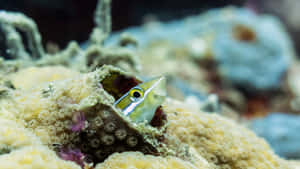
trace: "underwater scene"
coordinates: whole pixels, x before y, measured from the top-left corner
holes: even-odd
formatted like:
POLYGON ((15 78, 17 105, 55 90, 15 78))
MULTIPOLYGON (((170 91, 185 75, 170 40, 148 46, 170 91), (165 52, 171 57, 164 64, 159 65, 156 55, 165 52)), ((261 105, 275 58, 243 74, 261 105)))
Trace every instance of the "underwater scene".
POLYGON ((296 0, 184 0, 45 0, 1 0, 0 5, 0 169, 300 169, 300 19, 298 15, 300 1, 296 0))

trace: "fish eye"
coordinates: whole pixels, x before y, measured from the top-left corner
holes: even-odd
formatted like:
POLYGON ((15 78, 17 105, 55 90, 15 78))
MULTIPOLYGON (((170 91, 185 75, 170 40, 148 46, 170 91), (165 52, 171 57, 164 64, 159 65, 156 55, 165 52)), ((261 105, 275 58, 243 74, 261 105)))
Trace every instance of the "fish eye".
POLYGON ((130 96, 133 97, 131 98, 135 100, 141 98, 143 96, 143 92, 142 89, 138 88, 135 88, 130 91, 130 96))
POLYGON ((133 96, 136 98, 138 98, 142 95, 138 92, 136 90, 133 94, 133 96))

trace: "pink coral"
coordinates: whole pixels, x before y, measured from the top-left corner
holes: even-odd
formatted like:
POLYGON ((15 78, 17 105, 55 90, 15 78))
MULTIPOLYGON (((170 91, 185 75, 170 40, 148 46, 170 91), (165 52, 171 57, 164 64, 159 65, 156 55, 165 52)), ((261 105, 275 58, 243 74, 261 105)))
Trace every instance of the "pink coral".
POLYGON ((58 154, 60 158, 64 159, 62 160, 72 161, 76 163, 82 167, 83 169, 85 165, 85 161, 86 157, 79 149, 70 150, 72 149, 61 149, 58 154))
POLYGON ((73 117, 73 122, 74 122, 71 127, 71 130, 74 132, 79 132, 85 129, 86 127, 86 121, 85 116, 83 112, 80 112, 76 113, 73 117))

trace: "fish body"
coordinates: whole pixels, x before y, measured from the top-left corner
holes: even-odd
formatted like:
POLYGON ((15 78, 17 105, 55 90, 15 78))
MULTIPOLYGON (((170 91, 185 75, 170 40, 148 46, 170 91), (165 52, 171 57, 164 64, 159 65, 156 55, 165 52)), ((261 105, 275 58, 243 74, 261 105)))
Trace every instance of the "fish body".
POLYGON ((146 121, 147 123, 151 122, 151 121, 154 116, 156 110, 163 102, 166 96, 166 81, 164 77, 158 77, 145 82, 138 85, 130 89, 130 90, 114 103, 114 106, 122 110, 123 114, 128 117, 133 121, 137 123, 144 122, 146 121))

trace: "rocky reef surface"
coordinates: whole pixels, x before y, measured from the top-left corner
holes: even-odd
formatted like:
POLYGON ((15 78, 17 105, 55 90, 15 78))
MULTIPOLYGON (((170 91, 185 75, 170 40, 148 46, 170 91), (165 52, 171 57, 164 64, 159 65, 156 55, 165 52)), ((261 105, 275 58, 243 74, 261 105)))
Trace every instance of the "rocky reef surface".
POLYGON ((105 46, 104 42, 110 32, 110 0, 102 0, 98 4, 95 16, 96 26, 92 33, 87 46, 82 49, 76 42, 72 42, 65 50, 57 51, 52 54, 44 50, 40 42, 40 37, 35 23, 29 18, 21 14, 2 11, 0 15, 0 31, 7 31, 0 40, 5 48, 1 49, 0 80, 0 167, 4 169, 40 169, 44 168, 63 169, 87 169, 156 168, 227 169, 294 169, 294 162, 289 162, 277 156, 263 139, 256 136, 253 132, 230 119, 216 114, 216 109, 203 106, 196 111, 193 104, 176 100, 169 96, 156 110, 151 121, 136 123, 113 104, 133 88, 142 83, 144 78, 137 75, 141 67, 137 53, 124 46, 135 45, 136 41, 127 36, 120 39, 118 44, 111 46, 105 46))
MULTIPOLYGON (((21 78, 27 83, 26 87, 13 84, 16 89, 8 91, 7 98, 1 99, 1 153, 0 160, 3 168, 32 168, 45 167, 56 164, 56 168, 68 168, 92 167, 92 163, 98 168, 128 168, 132 167, 139 168, 143 167, 150 168, 218 168, 290 168, 287 162, 275 155, 266 142, 247 129, 230 120, 215 114, 208 114, 204 112, 198 112, 190 111, 183 103, 169 98, 161 107, 166 114, 168 123, 162 122, 160 126, 135 125, 119 113, 113 107, 109 106, 114 100, 111 88, 107 88, 105 80, 116 76, 135 77, 128 74, 122 74, 120 70, 109 66, 105 66, 93 72, 75 75, 70 73, 68 68, 58 74, 54 71, 58 67, 29 68, 21 71, 22 76, 16 76, 12 73, 12 78, 21 78), (27 72, 32 72, 32 68, 38 73, 42 73, 50 78, 40 82, 32 81, 27 77, 36 74, 27 72), (78 125, 79 121, 77 121, 78 111, 85 117, 84 126, 78 131, 73 129, 74 125, 78 125), (78 166, 71 162, 66 161, 75 161, 78 166), (58 79, 53 81, 52 76, 58 79), (51 159, 54 163, 50 163, 51 159)), ((135 82, 129 79, 125 81, 135 82)))

